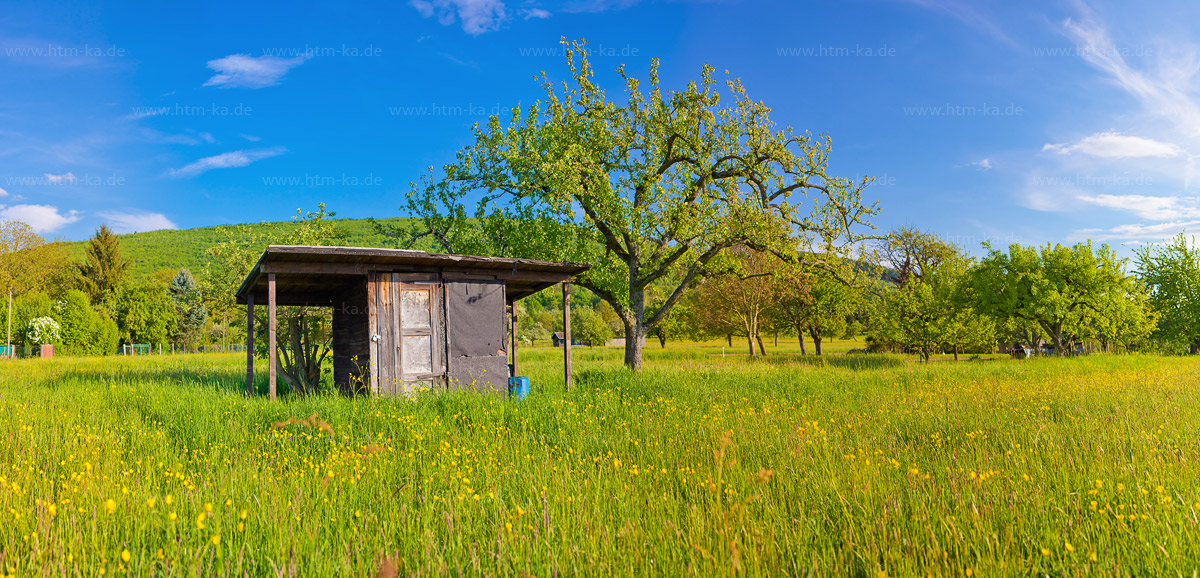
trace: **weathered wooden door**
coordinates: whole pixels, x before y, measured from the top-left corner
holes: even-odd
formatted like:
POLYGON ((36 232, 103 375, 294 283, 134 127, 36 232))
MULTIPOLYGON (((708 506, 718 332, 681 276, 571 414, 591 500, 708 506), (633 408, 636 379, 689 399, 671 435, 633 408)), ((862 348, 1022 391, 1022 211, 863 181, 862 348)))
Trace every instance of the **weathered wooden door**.
POLYGON ((440 383, 445 374, 443 324, 441 301, 441 286, 438 282, 406 279, 400 273, 371 273, 370 281, 372 306, 371 325, 372 388, 375 393, 385 395, 408 395, 421 388, 429 388, 440 383))

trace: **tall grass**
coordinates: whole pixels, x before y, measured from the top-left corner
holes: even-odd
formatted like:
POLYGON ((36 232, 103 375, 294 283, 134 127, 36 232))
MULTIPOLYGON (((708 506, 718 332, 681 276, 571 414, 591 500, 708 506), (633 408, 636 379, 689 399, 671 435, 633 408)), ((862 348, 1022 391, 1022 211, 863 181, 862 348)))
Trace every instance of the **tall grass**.
POLYGON ((585 350, 576 359, 577 387, 563 393, 559 350, 526 350, 521 364, 535 385, 526 402, 459 393, 408 400, 313 397, 272 402, 244 396, 242 359, 234 355, 16 361, 0 367, 0 570, 17 575, 460 575, 1078 575, 1190 575, 1200 564, 1199 361, 1187 358, 1121 357, 914 364, 897 357, 846 356, 819 363, 796 357, 711 357, 706 349, 658 352, 651 348, 641 375, 620 368, 618 350, 585 350))

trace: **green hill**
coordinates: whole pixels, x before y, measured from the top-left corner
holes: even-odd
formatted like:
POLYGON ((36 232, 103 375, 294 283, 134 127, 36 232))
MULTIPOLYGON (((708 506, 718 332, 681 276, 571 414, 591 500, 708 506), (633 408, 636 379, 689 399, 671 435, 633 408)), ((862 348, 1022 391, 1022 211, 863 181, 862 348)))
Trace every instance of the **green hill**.
MULTIPOLYGON (((195 272, 202 271, 209 258, 207 252, 209 248, 227 239, 220 226, 181 230, 163 230, 119 235, 123 255, 132 262, 131 269, 134 276, 142 277, 163 269, 177 269, 185 267, 195 272)), ((340 243, 349 246, 372 247, 396 247, 395 240, 379 234, 368 219, 334 219, 340 232, 347 237, 340 243)), ((69 258, 76 261, 82 261, 87 241, 63 242, 64 251, 69 258)), ((398 225, 407 219, 394 218, 377 220, 383 223, 398 225)), ((266 223, 285 228, 299 226, 295 222, 266 223)), ((247 225, 252 229, 264 227, 264 224, 247 225)))

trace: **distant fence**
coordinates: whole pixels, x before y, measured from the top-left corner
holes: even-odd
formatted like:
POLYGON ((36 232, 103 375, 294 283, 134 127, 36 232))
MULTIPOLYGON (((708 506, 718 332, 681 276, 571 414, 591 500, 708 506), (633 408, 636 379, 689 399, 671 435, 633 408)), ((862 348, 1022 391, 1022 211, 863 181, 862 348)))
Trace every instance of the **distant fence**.
POLYGON ((164 348, 163 344, 122 344, 120 354, 128 356, 139 355, 166 355, 196 353, 228 353, 245 352, 245 346, 238 344, 225 346, 221 345, 204 345, 191 348, 186 348, 169 345, 164 348))

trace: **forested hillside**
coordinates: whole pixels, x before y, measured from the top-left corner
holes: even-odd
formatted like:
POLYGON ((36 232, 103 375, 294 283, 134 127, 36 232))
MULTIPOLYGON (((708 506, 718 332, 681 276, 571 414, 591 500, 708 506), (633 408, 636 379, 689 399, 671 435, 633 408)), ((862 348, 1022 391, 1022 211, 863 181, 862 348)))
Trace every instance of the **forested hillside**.
MULTIPOLYGON (((195 271, 202 271, 207 259, 207 249, 227 239, 223 227, 232 230, 234 226, 216 226, 183 230, 163 230, 119 235, 123 255, 131 261, 131 273, 135 276, 145 276, 160 270, 186 268, 195 271)), ((369 219, 336 219, 337 227, 345 237, 339 244, 349 246, 395 247, 395 240, 378 234, 369 219)), ((87 240, 62 243, 67 257, 74 261, 82 260, 87 240)), ((406 219, 377 219, 384 224, 399 225, 406 219)), ((298 226, 295 222, 273 223, 286 229, 298 226)), ((253 229, 272 225, 272 223, 247 225, 253 229)))

